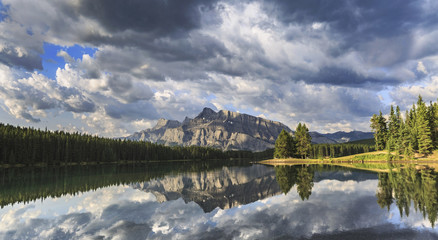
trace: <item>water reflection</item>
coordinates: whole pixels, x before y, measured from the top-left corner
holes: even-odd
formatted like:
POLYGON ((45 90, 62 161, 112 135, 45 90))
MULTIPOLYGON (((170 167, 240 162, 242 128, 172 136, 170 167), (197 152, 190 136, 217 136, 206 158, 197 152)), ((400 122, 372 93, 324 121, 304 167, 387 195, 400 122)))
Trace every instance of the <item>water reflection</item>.
POLYGON ((225 166, 250 166, 249 162, 235 161, 231 161, 224 163, 221 161, 209 161, 207 162, 176 162, 170 163, 111 165, 85 166, 54 167, 34 168, 0 168, 0 207, 21 202, 28 203, 32 201, 49 198, 60 197, 68 194, 72 195, 109 186, 145 182, 172 174, 176 174, 184 172, 196 172, 209 170, 220 169, 225 166))
POLYGON ((355 181, 363 181, 373 179, 377 179, 376 173, 354 170, 354 175, 351 169, 333 165, 297 165, 291 166, 287 165, 279 166, 275 166, 276 179, 282 192, 286 195, 296 184, 296 190, 302 200, 309 199, 315 181, 318 182, 322 180, 331 179, 342 181, 354 180, 355 181))
POLYGON ((379 173, 379 183, 378 187, 377 200, 380 206, 389 210, 390 207, 394 201, 399 210, 401 216, 405 215, 409 217, 411 209, 411 203, 413 204, 415 211, 421 212, 423 216, 429 220, 433 228, 437 220, 438 206, 438 192, 437 173, 431 169, 417 169, 412 165, 401 168, 397 169, 397 171, 389 171, 389 173, 379 173))
MULTIPOLYGON (((230 166, 191 166, 187 164, 173 164, 152 171, 153 167, 118 168, 99 170, 93 174, 79 173, 80 177, 58 177, 61 173, 49 175, 48 179, 55 179, 64 181, 50 184, 42 180, 43 176, 34 173, 34 177, 23 177, 23 182, 29 183, 29 179, 37 180, 32 187, 27 187, 35 198, 40 190, 45 196, 50 190, 44 191, 43 185, 47 183, 51 187, 59 186, 60 196, 36 202, 10 204, 0 209, 0 239, 104 239, 108 238, 129 239, 263 239, 271 238, 305 239, 342 239, 346 238, 379 239, 438 239, 437 231, 432 228, 431 216, 436 222, 436 173, 430 170, 402 169, 386 173, 376 173, 332 166, 309 165, 268 167, 260 165, 230 166), (90 186, 74 187, 75 183, 90 186), (95 191, 81 190, 89 188, 95 191)), ((0 191, 11 194, 18 191, 11 187, 0 191)), ((25 185, 17 183, 16 187, 25 185)))
POLYGON ((172 174, 146 182, 132 184, 133 188, 153 193, 160 202, 175 200, 181 198, 187 203, 192 201, 197 203, 206 212, 210 212, 216 208, 226 209, 246 204, 277 195, 281 193, 275 177, 275 172, 273 168, 268 167, 261 165, 255 165, 248 167, 229 167, 225 166, 218 169, 193 172, 181 172, 177 174, 172 174))
POLYGON ((312 191, 312 187, 314 186, 313 180, 314 176, 314 171, 311 167, 307 167, 303 166, 302 167, 290 166, 276 166, 275 169, 277 182, 278 182, 283 193, 287 194, 290 190, 296 183, 297 187, 297 191, 302 200, 309 199, 312 191))

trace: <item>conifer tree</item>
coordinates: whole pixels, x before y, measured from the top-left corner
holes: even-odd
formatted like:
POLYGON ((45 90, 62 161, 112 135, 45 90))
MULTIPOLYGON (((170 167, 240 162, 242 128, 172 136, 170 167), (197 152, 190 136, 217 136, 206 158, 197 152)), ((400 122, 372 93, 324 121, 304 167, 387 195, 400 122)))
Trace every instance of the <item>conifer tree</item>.
POLYGON ((429 124, 431 132, 431 135, 433 148, 437 148, 438 146, 438 104, 437 102, 435 103, 430 102, 430 105, 428 110, 429 124))
POLYGON ((376 150, 381 150, 385 149, 387 140, 387 127, 385 118, 383 116, 381 110, 379 114, 379 115, 374 114, 371 119, 371 124, 370 126, 373 132, 374 132, 374 136, 376 145, 376 150))
POLYGON ((417 104, 417 122, 416 126, 418 127, 418 137, 417 135, 418 143, 418 147, 419 153, 427 155, 427 154, 431 153, 432 147, 432 141, 430 128, 427 108, 425 104, 422 100, 421 96, 420 95, 417 104))
MULTIPOLYGON (((301 158, 305 158, 310 154, 311 144, 311 137, 309 133, 309 129, 307 128, 305 124, 303 124, 299 123, 296 129, 295 136, 297 155, 301 156, 301 158)), ((328 155, 327 152, 326 155, 328 155)))
POLYGON ((295 147, 295 143, 293 138, 288 132, 283 129, 277 138, 275 145, 274 154, 274 158, 287 158, 292 157, 294 156, 296 151, 295 147))

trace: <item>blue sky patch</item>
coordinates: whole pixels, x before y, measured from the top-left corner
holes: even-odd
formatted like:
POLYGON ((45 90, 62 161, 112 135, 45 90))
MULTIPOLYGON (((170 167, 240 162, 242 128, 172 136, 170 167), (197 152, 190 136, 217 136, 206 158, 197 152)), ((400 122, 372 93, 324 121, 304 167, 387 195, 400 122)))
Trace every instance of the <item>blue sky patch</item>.
POLYGON ((65 67, 65 62, 64 58, 57 56, 58 52, 62 50, 66 52, 73 58, 76 60, 81 59, 84 54, 87 54, 93 57, 98 48, 84 47, 79 45, 75 45, 70 47, 66 47, 53 44, 49 43, 44 43, 44 54, 41 55, 42 59, 43 70, 40 72, 44 75, 52 79, 56 79, 56 69, 65 67))
POLYGON ((7 5, 3 5, 3 4, 0 0, 0 22, 4 20, 7 16, 7 12, 9 8, 9 6, 7 5))

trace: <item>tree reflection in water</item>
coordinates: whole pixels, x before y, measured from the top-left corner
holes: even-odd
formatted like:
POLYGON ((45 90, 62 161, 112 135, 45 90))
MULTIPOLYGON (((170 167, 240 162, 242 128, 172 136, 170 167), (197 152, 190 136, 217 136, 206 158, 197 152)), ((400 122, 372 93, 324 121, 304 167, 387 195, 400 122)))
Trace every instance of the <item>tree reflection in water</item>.
MULTIPOLYGON (((418 170, 412 164, 411 166, 399 167, 393 171, 391 165, 389 173, 378 173, 378 189, 376 194, 377 202, 381 208, 387 208, 388 212, 393 202, 397 206, 401 217, 405 216, 409 217, 411 204, 413 203, 414 209, 422 213, 424 219, 428 218, 433 228, 438 218, 438 173, 432 169, 426 168, 418 170)), ((302 200, 307 200, 311 196, 315 172, 327 171, 333 170, 333 167, 322 166, 318 165, 297 165, 293 166, 275 166, 276 179, 282 192, 286 194, 296 185, 296 190, 302 200)))
POLYGON ((391 171, 388 173, 379 173, 379 178, 378 191, 376 195, 378 203, 382 208, 386 207, 390 210, 390 206, 394 201, 398 208, 402 217, 404 215, 409 216, 409 210, 412 202, 416 211, 420 211, 425 219, 428 218, 432 226, 434 226, 437 219, 438 207, 438 195, 437 172, 431 169, 424 169, 418 170, 413 166, 408 166, 395 171, 391 171))
POLYGON ((296 183, 297 186, 297 191, 302 200, 309 199, 311 194, 313 185, 314 185, 313 180, 315 170, 310 166, 301 166, 275 166, 276 178, 282 192, 287 194, 290 190, 296 183))

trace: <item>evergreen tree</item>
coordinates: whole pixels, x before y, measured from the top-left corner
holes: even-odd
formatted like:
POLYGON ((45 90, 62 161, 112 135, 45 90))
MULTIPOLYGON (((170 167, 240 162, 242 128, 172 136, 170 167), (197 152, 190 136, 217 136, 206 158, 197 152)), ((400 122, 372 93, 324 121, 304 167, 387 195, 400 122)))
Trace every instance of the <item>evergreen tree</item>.
POLYGON ((431 153, 433 149, 438 148, 438 102, 434 103, 430 102, 430 106, 426 106, 420 94, 416 104, 414 104, 410 110, 406 110, 405 122, 401 116, 399 107, 397 105, 395 112, 393 107, 391 106, 388 122, 388 128, 386 132, 386 143, 384 141, 385 131, 385 121, 381 113, 378 115, 374 114, 371 119, 371 127, 374 133, 376 144, 376 149, 380 150, 384 149, 384 144, 385 143, 388 150, 396 150, 396 156, 398 160, 399 154, 403 154, 405 159, 411 159, 415 152, 417 151, 422 154, 427 155, 431 153))
POLYGON ((287 158, 292 157, 294 156, 296 151, 295 148, 295 143, 293 137, 287 132, 283 129, 277 138, 276 142, 275 143, 274 158, 287 158))
POLYGON ((381 150, 385 149, 387 140, 387 127, 385 118, 383 116, 381 110, 379 114, 379 115, 374 114, 371 119, 371 124, 370 126, 373 132, 374 132, 374 136, 376 145, 376 150, 381 150))
POLYGON ((428 110, 425 104, 422 100, 421 96, 420 95, 417 104, 417 122, 416 126, 418 127, 418 137, 417 135, 418 143, 418 147, 419 153, 427 155, 427 154, 431 153, 432 147, 433 147, 428 115, 428 110))
POLYGON ((402 122, 401 126, 400 127, 400 135, 399 133, 400 139, 400 143, 399 154, 403 154, 405 160, 411 159, 411 158, 413 155, 414 151, 412 147, 412 145, 410 141, 410 132, 408 126, 408 124, 402 122))
MULTIPOLYGON (((310 154, 311 144, 311 137, 309 133, 309 129, 307 128, 305 124, 303 124, 299 123, 296 129, 295 136, 297 155, 301 156, 301 158, 305 158, 310 154)), ((328 155, 327 152, 326 155, 328 155)))
POLYGON ((430 102, 429 111, 428 110, 429 116, 429 126, 430 126, 433 149, 438 147, 438 103, 436 102, 434 103, 430 102))

